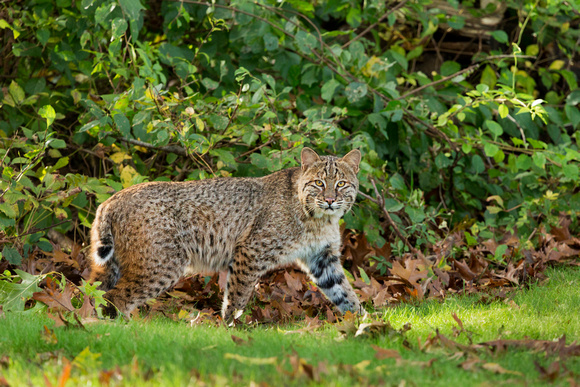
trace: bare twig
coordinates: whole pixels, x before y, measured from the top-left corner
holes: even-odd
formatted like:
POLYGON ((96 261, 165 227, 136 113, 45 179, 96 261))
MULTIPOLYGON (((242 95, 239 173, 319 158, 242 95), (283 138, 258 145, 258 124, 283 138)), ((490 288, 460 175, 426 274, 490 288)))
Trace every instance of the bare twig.
POLYGON ((383 195, 379 194, 375 181, 371 179, 372 184, 375 192, 376 198, 370 196, 359 191, 359 195, 360 195, 378 205, 382 210, 384 214, 390 225, 399 238, 401 240, 402 240, 412 253, 419 257, 424 257, 422 253, 415 248, 401 232, 391 217, 385 206, 385 203, 383 195))
POLYGON ((173 153, 183 156, 188 156, 185 148, 175 145, 159 146, 155 146, 151 144, 141 141, 127 138, 119 137, 118 140, 127 143, 134 145, 139 146, 150 149, 164 151, 164 152, 173 153))
POLYGON ((479 64, 475 64, 448 76, 442 78, 438 80, 409 91, 396 99, 404 99, 411 95, 430 87, 445 82, 458 76, 475 70, 481 66, 479 64))
POLYGON ((248 155, 249 155, 266 146, 270 145, 273 141, 274 140, 270 139, 268 141, 246 152, 242 154, 235 159, 237 161, 243 158, 248 155))
POLYGON ((344 49, 347 48, 349 45, 358 40, 365 35, 379 24, 385 19, 389 17, 392 13, 403 7, 408 1, 409 0, 405 0, 401 2, 396 6, 390 9, 389 12, 385 13, 379 20, 369 26, 355 37, 346 43, 340 48, 344 49))

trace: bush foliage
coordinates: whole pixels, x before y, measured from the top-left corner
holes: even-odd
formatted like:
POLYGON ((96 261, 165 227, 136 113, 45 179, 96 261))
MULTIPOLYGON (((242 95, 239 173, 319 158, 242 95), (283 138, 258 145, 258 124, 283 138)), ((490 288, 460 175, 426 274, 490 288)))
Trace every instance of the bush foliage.
POLYGON ((310 146, 325 154, 343 154, 356 147, 364 153, 360 174, 363 199, 345 219, 345 227, 364 232, 370 242, 380 247, 387 241, 396 255, 408 251, 411 245, 424 250, 453 231, 462 230, 469 245, 513 231, 523 243, 534 243, 564 215, 570 218, 572 231, 578 228, 577 210, 580 206, 578 134, 580 93, 577 83, 578 0, 563 2, 548 0, 491 2, 482 10, 476 2, 416 0, 359 2, 354 0, 226 2, 111 0, 30 0, 0 4, 0 26, 4 41, 1 62, 3 84, 0 117, 0 230, 2 259, 17 265, 35 249, 49 251, 52 247, 44 235, 50 227, 86 242, 96 207, 117 190, 143 181, 201 179, 217 176, 258 176, 296 165, 301 147, 310 146), (391 230, 382 206, 409 245, 391 230), (483 21, 501 15, 491 30, 483 21))

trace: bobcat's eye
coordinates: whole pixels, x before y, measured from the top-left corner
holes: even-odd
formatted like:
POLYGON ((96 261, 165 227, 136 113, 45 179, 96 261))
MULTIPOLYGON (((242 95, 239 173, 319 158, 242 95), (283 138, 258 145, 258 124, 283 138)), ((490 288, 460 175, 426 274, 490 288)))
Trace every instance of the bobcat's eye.
POLYGON ((337 187, 341 187, 345 186, 345 182, 344 181, 340 181, 337 183, 337 187))
POLYGON ((323 181, 319 180, 315 180, 315 184, 320 187, 324 186, 324 185, 323 181))

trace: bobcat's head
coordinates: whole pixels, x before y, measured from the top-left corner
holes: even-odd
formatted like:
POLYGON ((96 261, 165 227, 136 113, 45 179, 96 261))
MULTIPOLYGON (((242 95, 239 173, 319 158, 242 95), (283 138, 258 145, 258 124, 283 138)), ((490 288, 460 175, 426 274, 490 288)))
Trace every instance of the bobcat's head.
POLYGON ((299 197, 305 212, 311 217, 320 218, 326 216, 343 216, 353 205, 357 195, 359 183, 356 175, 359 169, 361 154, 359 150, 353 150, 343 157, 339 158, 332 156, 320 156, 312 149, 305 147, 301 153, 302 174, 298 181, 299 197))

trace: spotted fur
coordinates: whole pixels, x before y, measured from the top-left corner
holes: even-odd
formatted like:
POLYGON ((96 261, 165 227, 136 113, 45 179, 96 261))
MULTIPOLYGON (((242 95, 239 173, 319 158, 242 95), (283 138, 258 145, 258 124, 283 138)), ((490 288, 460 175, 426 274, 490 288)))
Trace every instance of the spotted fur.
POLYGON ((118 192, 99 207, 91 232, 92 281, 101 281, 100 288, 106 291, 105 298, 111 302, 105 312, 114 317, 117 309, 126 315, 135 308, 173 286, 183 275, 196 271, 216 271, 227 270, 228 274, 222 309, 223 318, 229 321, 244 309, 259 278, 269 270, 295 262, 299 264, 333 303, 342 311, 362 312, 360 303, 344 274, 340 260, 340 241, 339 220, 353 206, 358 188, 357 174, 361 157, 359 150, 353 150, 344 157, 320 156, 307 147, 301 152, 301 167, 288 169, 260 178, 223 178, 184 182, 155 182, 136 185, 118 192))

